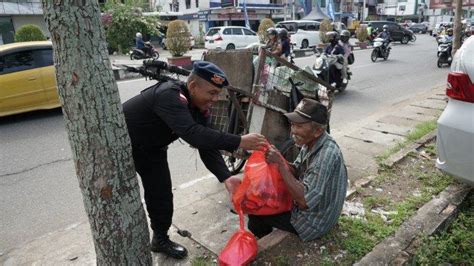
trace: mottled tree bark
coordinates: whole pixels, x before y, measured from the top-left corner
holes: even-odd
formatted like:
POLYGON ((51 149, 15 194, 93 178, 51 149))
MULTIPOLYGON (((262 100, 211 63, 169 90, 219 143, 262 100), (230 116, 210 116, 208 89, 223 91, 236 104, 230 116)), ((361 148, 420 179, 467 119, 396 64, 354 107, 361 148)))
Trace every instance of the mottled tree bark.
POLYGON ((149 245, 149 233, 145 213, 141 202, 138 182, 131 154, 131 147, 118 90, 111 67, 106 46, 104 30, 100 21, 100 9, 97 1, 83 0, 43 0, 43 8, 46 22, 50 31, 53 44, 57 83, 77 175, 94 240, 98 265, 148 265, 152 263, 149 245))
POLYGON ((455 4, 456 6, 455 10, 454 27, 453 31, 454 35, 453 46, 452 51, 452 55, 454 55, 456 51, 460 48, 461 44, 461 35, 462 29, 461 18, 463 13, 462 6, 462 0, 455 0, 455 4))

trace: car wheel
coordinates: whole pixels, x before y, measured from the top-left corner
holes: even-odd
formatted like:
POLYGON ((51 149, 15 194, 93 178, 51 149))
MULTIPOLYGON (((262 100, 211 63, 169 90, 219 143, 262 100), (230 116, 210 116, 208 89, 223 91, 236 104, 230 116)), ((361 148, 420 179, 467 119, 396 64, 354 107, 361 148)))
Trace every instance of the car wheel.
POLYGON ((409 41, 409 37, 406 35, 404 35, 401 40, 402 45, 403 44, 407 44, 409 41))
POLYGON ((308 48, 309 45, 308 40, 306 40, 306 39, 302 41, 302 45, 301 46, 303 49, 308 48))
POLYGON ((134 60, 134 57, 132 52, 130 55, 130 60, 134 60))
POLYGON ((235 45, 233 44, 228 44, 226 48, 226 50, 234 50, 235 49, 235 45))
POLYGON ((376 49, 374 49, 371 54, 371 58, 372 62, 376 62, 378 55, 378 50, 376 49))

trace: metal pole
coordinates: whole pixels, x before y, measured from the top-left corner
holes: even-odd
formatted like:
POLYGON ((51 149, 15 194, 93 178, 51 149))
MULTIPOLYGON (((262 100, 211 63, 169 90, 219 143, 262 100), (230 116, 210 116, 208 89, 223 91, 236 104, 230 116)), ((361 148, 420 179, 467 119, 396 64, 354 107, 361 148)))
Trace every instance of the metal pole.
POLYGON ((295 1, 293 0, 292 3, 292 20, 295 20, 295 1))

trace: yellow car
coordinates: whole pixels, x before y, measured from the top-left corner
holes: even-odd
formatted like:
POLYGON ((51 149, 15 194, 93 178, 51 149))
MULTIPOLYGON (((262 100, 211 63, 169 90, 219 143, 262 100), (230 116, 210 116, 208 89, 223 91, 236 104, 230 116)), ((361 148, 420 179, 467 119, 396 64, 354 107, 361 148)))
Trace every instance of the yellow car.
POLYGON ((0 45, 0 117, 19 113, 42 109, 51 109, 60 107, 59 97, 57 91, 54 66, 53 66, 52 43, 48 41, 43 41, 39 42, 24 42, 0 45))

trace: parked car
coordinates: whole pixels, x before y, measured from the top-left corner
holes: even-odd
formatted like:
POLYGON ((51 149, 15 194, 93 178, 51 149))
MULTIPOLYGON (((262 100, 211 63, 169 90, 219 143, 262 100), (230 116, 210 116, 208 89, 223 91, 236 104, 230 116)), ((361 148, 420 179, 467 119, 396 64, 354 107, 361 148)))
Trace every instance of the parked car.
POLYGON ((60 107, 59 97, 57 91, 55 72, 53 64, 52 43, 48 41, 43 41, 39 42, 21 42, 3 45, 0 46, 0 82, 1 86, 0 93, 0 117, 25 112, 42 109, 51 109, 60 107))
POLYGON ((259 38, 255 32, 247 28, 239 26, 225 26, 221 27, 213 27, 209 29, 205 36, 205 49, 217 49, 230 50, 238 48, 243 48, 252 43, 259 42, 259 38))
POLYGON ((428 29, 427 25, 423 24, 424 23, 420 23, 418 24, 414 24, 409 27, 409 30, 413 31, 415 33, 420 33, 425 34, 428 30, 428 29))
POLYGON ((283 21, 276 24, 276 28, 284 28, 289 31, 291 43, 295 43, 297 48, 301 48, 303 49, 317 46, 320 42, 320 34, 319 32, 320 22, 307 20, 300 20, 296 21, 283 21))
POLYGON ((413 32, 405 28, 394 22, 390 21, 367 21, 367 23, 371 23, 374 30, 378 29, 379 33, 383 29, 383 25, 388 25, 388 30, 390 34, 393 41, 399 41, 403 44, 407 44, 410 40, 415 38, 413 37, 413 32))
POLYGON ((437 143, 438 157, 436 161, 437 168, 463 182, 474 185, 474 36, 470 36, 464 43, 454 56, 448 78, 446 93, 449 99, 446 107, 438 120, 437 143))

